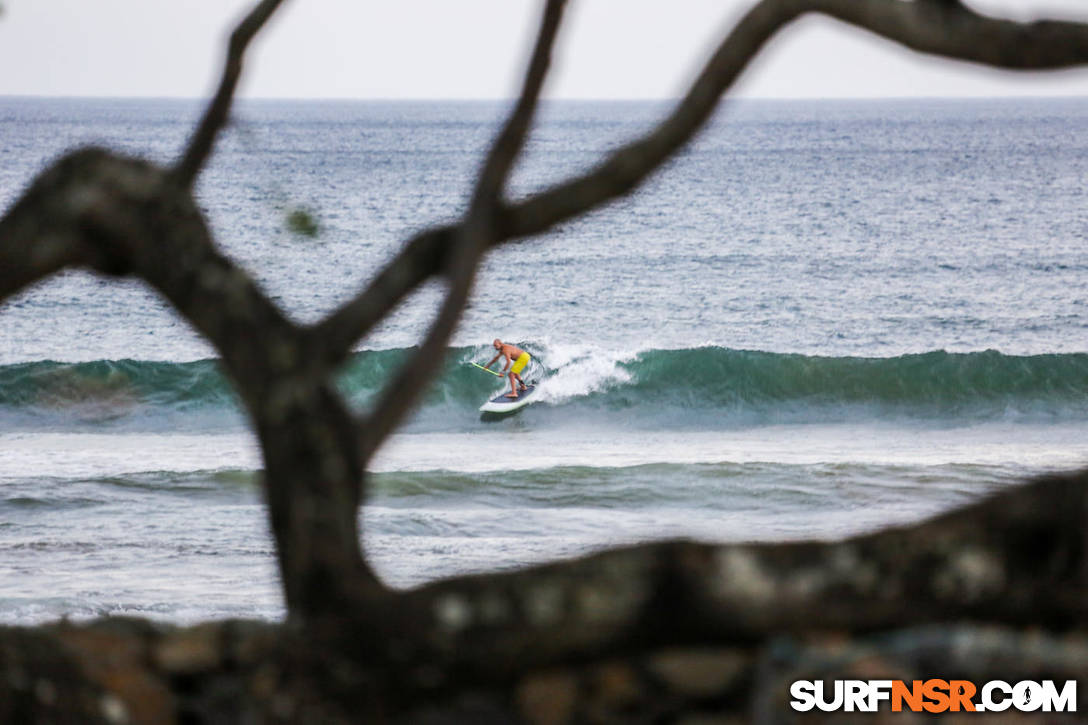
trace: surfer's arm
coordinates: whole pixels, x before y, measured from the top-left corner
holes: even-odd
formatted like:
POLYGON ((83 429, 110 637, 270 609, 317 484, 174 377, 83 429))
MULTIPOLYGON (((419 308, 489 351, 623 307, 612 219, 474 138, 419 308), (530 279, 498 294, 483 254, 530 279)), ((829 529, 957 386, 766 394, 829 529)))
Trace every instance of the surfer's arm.
POLYGON ((484 367, 486 368, 490 368, 490 366, 496 362, 502 354, 501 352, 491 359, 484 367))

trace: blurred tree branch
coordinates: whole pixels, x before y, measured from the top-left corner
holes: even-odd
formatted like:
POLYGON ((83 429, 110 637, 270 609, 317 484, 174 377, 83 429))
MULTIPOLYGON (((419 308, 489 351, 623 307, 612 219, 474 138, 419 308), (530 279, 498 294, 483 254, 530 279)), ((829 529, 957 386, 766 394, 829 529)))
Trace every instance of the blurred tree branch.
POLYGON ((179 184, 185 187, 191 187, 212 151, 217 137, 228 120, 238 81, 242 71, 244 55, 249 43, 264 26, 281 4, 283 0, 264 0, 253 8, 235 29, 230 37, 220 84, 214 97, 207 107, 185 152, 174 168, 173 175, 179 184))
MULTIPOLYGON (((157 290, 214 345, 239 392, 261 444, 266 474, 264 484, 290 618, 316 626, 322 621, 357 622, 371 643, 382 637, 408 637, 414 626, 405 612, 423 612, 459 585, 445 584, 404 596, 388 591, 369 568, 360 551, 357 510, 363 496, 365 464, 413 406, 436 367, 466 304, 481 256, 500 245, 542 233, 636 189, 703 128, 727 90, 774 33, 804 14, 820 13, 923 53, 1015 70, 1064 68, 1088 63, 1088 24, 1046 21, 1025 24, 979 15, 958 2, 927 0, 764 0, 751 8, 724 39, 672 111, 647 134, 617 149, 586 173, 515 201, 506 197, 507 178, 525 143, 547 72, 564 2, 548 1, 520 95, 484 162, 468 208, 459 224, 425 230, 411 239, 355 297, 314 325, 302 328, 291 322, 240 267, 218 251, 191 191, 228 119, 247 46, 282 3, 278 0, 258 2, 231 35, 220 85, 177 163, 168 169, 97 148, 71 152, 39 176, 0 220, 0 301, 65 268, 80 267, 108 275, 135 275, 157 290), (447 293, 423 342, 383 390, 378 404, 360 425, 334 390, 332 378, 357 342, 424 281, 443 276, 447 293)), ((423 640, 439 635, 426 631, 413 635, 423 640)))

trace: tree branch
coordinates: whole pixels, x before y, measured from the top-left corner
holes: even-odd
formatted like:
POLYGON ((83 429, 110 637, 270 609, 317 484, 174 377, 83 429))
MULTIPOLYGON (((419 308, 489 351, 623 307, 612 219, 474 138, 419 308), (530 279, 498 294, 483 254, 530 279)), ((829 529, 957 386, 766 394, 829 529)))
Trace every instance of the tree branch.
POLYGON ((216 139, 228 119, 238 81, 241 74, 244 54, 250 42, 281 4, 283 0, 264 0, 253 8, 232 33, 228 46, 228 51, 219 87, 213 100, 207 107, 201 120, 182 157, 173 168, 173 178, 183 187, 190 188, 213 150, 216 139))
POLYGON ((68 267, 89 262, 69 227, 62 221, 67 219, 71 197, 68 189, 68 175, 64 169, 55 166, 40 176, 17 202, 0 220, 0 304, 32 284, 68 267))
POLYGON ((355 343, 369 332, 406 297, 421 284, 447 267, 456 238, 460 231, 459 224, 426 230, 413 236, 398 254, 384 266, 363 291, 318 322, 306 329, 309 350, 314 351, 316 362, 331 370, 345 361, 355 343))
MULTIPOLYGON (((71 154, 42 175, 0 222, 0 301, 53 272, 75 264, 113 275, 134 274, 153 286, 216 347, 255 424, 267 467, 266 487, 289 611, 305 619, 347 612, 362 598, 385 593, 360 556, 356 519, 362 464, 405 416, 439 362, 468 297, 480 257, 488 248, 547 230, 634 189, 706 125, 721 96, 775 32, 804 13, 819 12, 922 52, 1012 69, 1064 68, 1088 62, 1088 25, 1061 22, 1017 23, 985 17, 947 0, 764 0, 747 13, 716 51, 674 111, 648 134, 611 154, 593 170, 512 204, 503 199, 507 176, 524 145, 545 75, 564 2, 549 0, 519 100, 487 156, 463 222, 417 235, 365 290, 303 336, 243 270, 217 251, 190 191, 228 117, 247 45, 282 1, 263 0, 232 33, 221 84, 179 163, 169 171, 93 148, 71 154), (419 350, 384 393, 360 441, 351 418, 328 382, 328 371, 346 357, 352 345, 420 283, 441 272, 450 280, 445 302, 419 350)), ((651 580, 679 578, 698 602, 724 604, 727 624, 738 593, 728 589, 696 590, 708 570, 695 567, 696 577, 688 577, 685 556, 649 566, 651 580)), ((734 546, 724 568, 743 574, 753 552, 734 546)), ((823 600, 801 597, 790 605, 803 616, 823 600)), ((859 602, 880 605, 859 589, 859 602)))
POLYGON ((839 541, 717 545, 688 542, 664 542, 606 551, 572 561, 551 563, 525 570, 472 576, 432 583, 404 594, 397 606, 400 625, 417 633, 418 661, 445 663, 445 670, 485 681, 510 676, 512 668, 532 669, 663 645, 760 642, 779 634, 814 632, 872 632, 922 623, 961 619, 1068 630, 1088 617, 1088 555, 1083 534, 1088 518, 1088 473, 1051 475, 917 524, 884 530, 839 541))
MULTIPOLYGON (((1027 24, 982 16, 957 3, 923 0, 764 0, 748 12, 717 49, 689 90, 666 119, 645 136, 617 150, 590 172, 497 210, 491 246, 542 233, 563 222, 633 190, 687 142, 703 127, 723 95, 763 46, 780 29, 805 13, 822 13, 918 51, 1008 69, 1061 69, 1088 63, 1088 24, 1045 20, 1027 24)), ((399 302, 448 263, 449 242, 459 231, 455 225, 431 229, 413 237, 358 296, 343 305, 310 331, 320 339, 324 364, 339 365, 357 340, 369 332, 399 302)))
POLYGON ((1010 70, 1056 70, 1080 66, 1088 62, 1088 26, 1078 22, 1044 20, 1024 23, 982 15, 955 1, 940 0, 805 0, 806 10, 821 13, 922 53, 1010 70))
POLYGON ((502 230, 514 238, 537 234, 633 190, 702 128, 724 93, 775 32, 805 13, 819 12, 921 52, 1009 69, 1057 69, 1088 63, 1088 24, 1049 21, 1024 24, 982 16, 962 6, 925 0, 913 2, 901 0, 764 0, 747 14, 723 42, 677 107, 651 134, 614 152, 605 162, 582 177, 558 185, 528 199, 509 210, 509 228, 502 230))
POLYGON ((415 405, 426 383, 444 359, 445 348, 467 302, 480 258, 494 237, 494 220, 511 169, 524 145, 550 63, 551 52, 561 19, 565 0, 548 0, 519 100, 488 154, 476 184, 466 220, 455 237, 447 269, 449 288, 441 309, 423 343, 384 392, 380 401, 363 426, 363 455, 366 460, 415 405))
POLYGON ((259 288, 249 275, 218 251, 190 191, 176 185, 165 170, 142 161, 124 158, 100 149, 83 149, 67 155, 42 174, 0 222, 0 300, 16 293, 29 284, 67 266, 83 266, 104 274, 138 276, 156 290, 215 347, 225 370, 238 391, 260 439, 266 470, 265 485, 288 607, 293 616, 312 616, 384 590, 360 556, 356 515, 362 471, 354 421, 324 376, 308 365, 300 331, 259 288))
POLYGON ((525 143, 551 61, 551 52, 562 17, 565 0, 548 0, 519 99, 502 131, 493 144, 477 183, 470 213, 485 213, 483 208, 501 202, 507 178, 525 143))

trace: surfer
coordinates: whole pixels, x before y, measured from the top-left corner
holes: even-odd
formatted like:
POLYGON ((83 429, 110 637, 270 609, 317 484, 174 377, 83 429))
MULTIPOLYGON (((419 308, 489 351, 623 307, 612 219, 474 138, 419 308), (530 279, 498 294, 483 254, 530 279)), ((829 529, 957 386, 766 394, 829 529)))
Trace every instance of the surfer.
POLYGON ((508 376, 510 380, 511 390, 505 397, 514 399, 518 397, 518 384, 520 384, 520 391, 526 391, 526 385, 520 376, 520 372, 524 370, 530 360, 530 354, 511 344, 504 343, 497 337, 493 342, 493 347, 499 351, 493 359, 483 367, 488 368, 501 357, 505 357, 506 361, 502 372, 506 375, 509 368, 508 376))

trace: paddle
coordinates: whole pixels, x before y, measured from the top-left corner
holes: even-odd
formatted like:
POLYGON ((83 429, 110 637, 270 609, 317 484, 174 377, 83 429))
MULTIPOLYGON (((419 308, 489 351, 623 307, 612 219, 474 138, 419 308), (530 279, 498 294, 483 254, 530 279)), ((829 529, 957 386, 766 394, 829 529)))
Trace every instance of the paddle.
POLYGON ((499 377, 503 377, 502 373, 497 372, 478 364, 474 362, 470 362, 469 364, 475 367, 485 371, 499 377))

